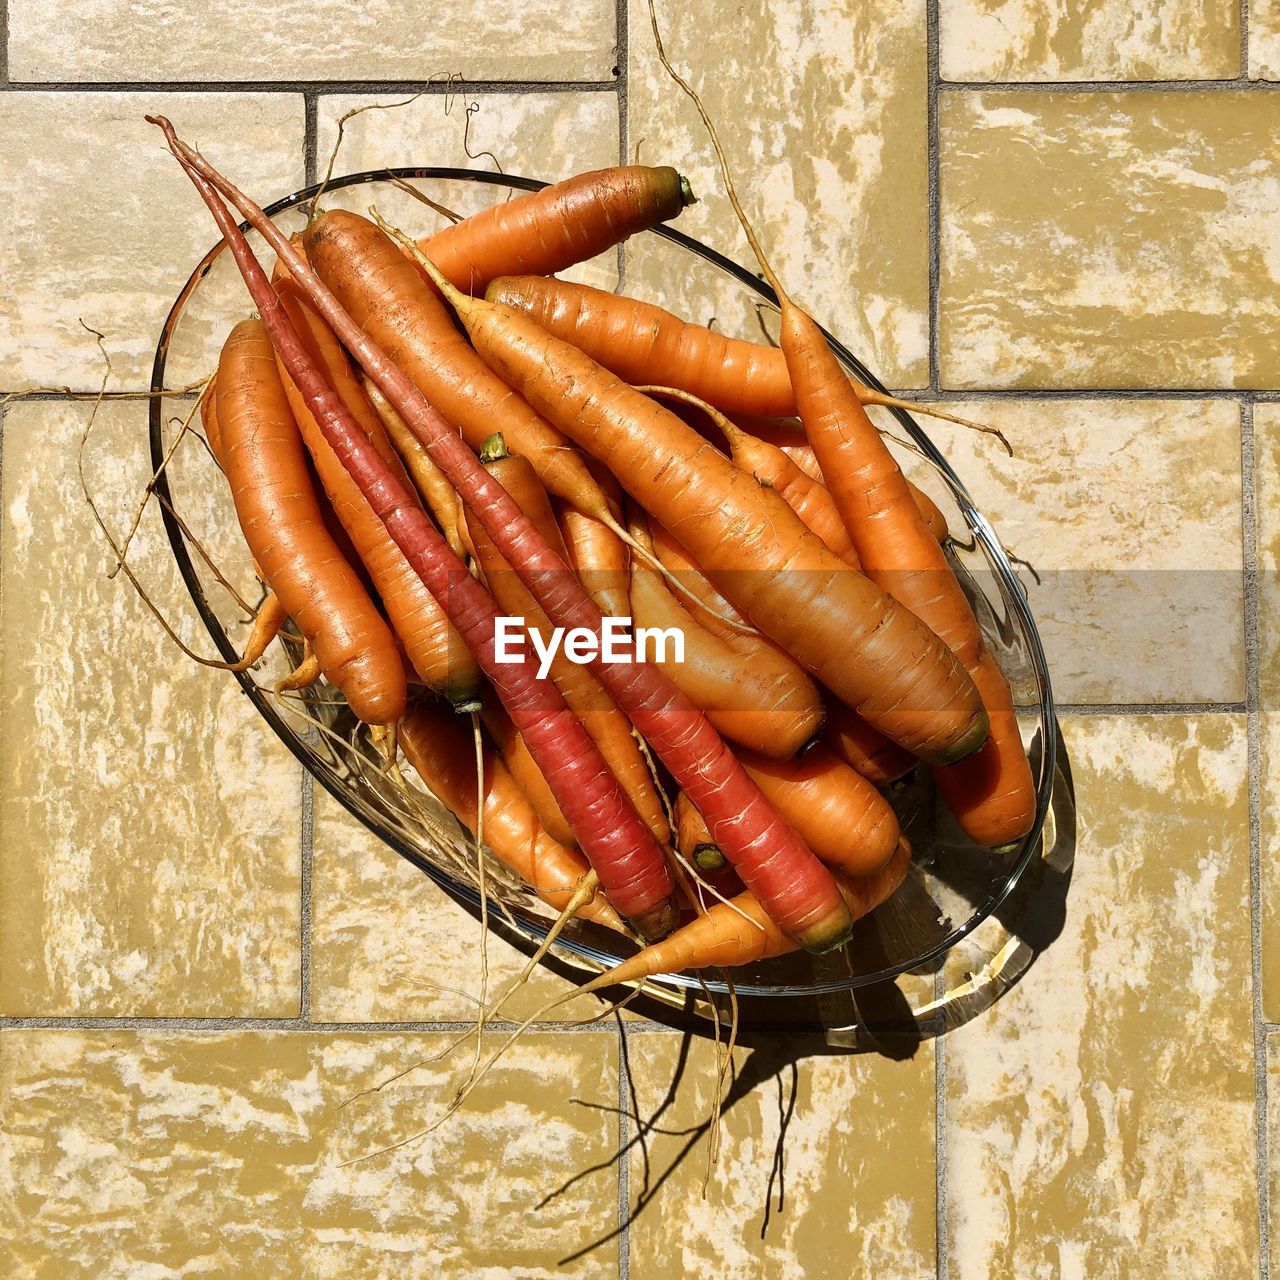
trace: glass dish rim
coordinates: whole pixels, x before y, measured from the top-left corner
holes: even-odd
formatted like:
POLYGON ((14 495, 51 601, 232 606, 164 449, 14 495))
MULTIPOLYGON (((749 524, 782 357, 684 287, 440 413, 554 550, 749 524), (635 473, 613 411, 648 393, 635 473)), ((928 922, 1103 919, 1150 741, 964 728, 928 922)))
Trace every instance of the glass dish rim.
MULTIPOLYGON (((981 543, 1017 616, 1028 647, 1041 704, 1041 763, 1035 819, 999 885, 941 940, 915 957, 860 975, 819 980, 805 985, 732 984, 737 995, 764 998, 804 998, 849 991, 929 968, 994 914, 1016 886, 1038 850, 1053 791, 1058 735, 1051 681, 1041 638, 1023 589, 993 528, 974 504, 966 486, 915 419, 907 411, 891 407, 890 411, 931 465, 945 477, 974 538, 981 543)), ((198 614, 223 657, 231 663, 239 657, 208 602, 174 513, 164 463, 164 376, 172 331, 188 300, 226 246, 220 239, 201 259, 169 308, 157 343, 150 384, 149 443, 156 491, 170 547, 198 614)), ((308 773, 358 821, 474 914, 481 904, 475 890, 455 880, 387 826, 371 823, 336 779, 315 771, 296 735, 258 689, 248 672, 235 672, 235 677, 262 717, 308 773)), ((270 218, 306 203, 319 192, 398 178, 471 182, 537 192, 549 183, 518 175, 442 166, 396 166, 339 176, 298 189, 263 208, 270 218)), ((776 294, 762 279, 714 249, 668 225, 658 225, 647 232, 680 246, 747 286, 776 308, 776 294)), ((584 961, 601 971, 611 968, 623 958, 577 940, 561 937, 554 946, 570 964, 584 961)), ((726 995, 728 983, 688 974, 665 974, 649 981, 677 992, 699 988, 726 995)), ((869 387, 886 394, 886 386, 830 332, 821 327, 837 356, 869 387)), ((522 914, 516 921, 522 940, 536 945, 544 940, 550 924, 522 914)))

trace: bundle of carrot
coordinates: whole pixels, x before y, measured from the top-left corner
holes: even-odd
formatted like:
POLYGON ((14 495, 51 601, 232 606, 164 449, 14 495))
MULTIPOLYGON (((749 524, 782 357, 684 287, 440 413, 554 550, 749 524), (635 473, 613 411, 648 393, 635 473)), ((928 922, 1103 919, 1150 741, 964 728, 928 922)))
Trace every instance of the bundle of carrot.
POLYGON ((728 338, 648 303, 560 281, 555 274, 677 214, 694 197, 676 170, 635 165, 588 173, 486 210, 415 243, 373 216, 324 211, 291 243, 252 200, 155 118, 219 226, 258 312, 227 336, 202 419, 267 594, 245 660, 256 658, 288 618, 306 645, 289 688, 324 677, 392 758, 399 749, 437 799, 556 911, 634 934, 645 945, 608 975, 613 983, 838 945, 905 877, 910 854, 883 789, 923 761, 962 828, 981 845, 1006 846, 1031 829, 1037 801, 1011 698, 945 554, 946 520, 903 476, 863 406, 897 402, 851 381, 815 324, 788 295, 764 258, 724 167, 728 194, 781 305, 780 349, 728 338), (279 260, 269 278, 239 230, 238 216, 258 229, 279 260))

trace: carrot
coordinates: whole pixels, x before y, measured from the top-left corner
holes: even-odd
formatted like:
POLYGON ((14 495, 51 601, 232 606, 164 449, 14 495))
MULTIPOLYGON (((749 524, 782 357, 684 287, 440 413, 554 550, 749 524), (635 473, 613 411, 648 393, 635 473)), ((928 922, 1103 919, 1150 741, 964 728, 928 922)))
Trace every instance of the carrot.
POLYGON ((534 810, 541 824, 556 841, 569 848, 575 848, 578 842, 544 776, 533 759, 523 738, 500 706, 487 706, 482 713, 482 719, 499 752, 508 771, 534 810))
POLYGON ((715 843, 705 821, 684 792, 679 792, 676 798, 674 808, 678 850, 701 872, 715 872, 727 865, 723 853, 715 843))
MULTIPOLYGON (((658 305, 586 286, 533 273, 495 278, 484 292, 487 299, 525 312, 543 328, 591 355, 598 362, 631 384, 661 384, 680 388, 728 413, 768 418, 795 415, 796 403, 783 353, 774 347, 739 339, 681 319, 658 305)), ((966 425, 973 425, 933 407, 900 399, 850 379, 855 393, 863 404, 906 409, 966 425)), ((423 244, 424 253, 432 257, 429 244, 423 244)))
MULTIPOLYGON (((785 760, 820 732, 824 711, 819 691, 807 674, 765 640, 742 634, 717 635, 702 626, 678 601, 658 574, 637 559, 631 570, 630 598, 633 626, 663 630, 676 629, 683 637, 683 654, 668 653, 655 660, 678 688, 703 710, 716 729, 728 739, 785 760)), ((632 536, 648 545, 648 530, 641 521, 631 523, 632 536)))
POLYGON ((216 412, 216 377, 211 381, 205 396, 201 402, 201 418, 206 440, 214 459, 221 467, 221 441, 216 412))
MULTIPOLYGON (((277 357, 286 394, 296 421, 339 522, 346 531, 381 600, 395 634, 402 640, 411 668, 427 687, 447 698, 459 712, 479 709, 480 672, 475 660, 442 609, 400 551, 324 437, 301 394, 277 357)), ((355 379, 334 336, 288 280, 279 289, 280 302, 313 361, 320 368, 372 444, 406 487, 410 484, 382 426, 355 379)))
POLYGON ((674 218, 695 199, 687 181, 674 168, 633 165, 582 173, 560 183, 495 205, 423 239, 421 247, 456 287, 480 294, 494 277, 518 271, 550 275, 610 249, 637 232, 674 218))
POLYGON ((876 786, 885 786, 911 771, 917 762, 912 755, 886 739, 851 710, 836 700, 828 707, 828 716, 823 732, 823 741, 843 761, 876 786))
POLYGON ((454 551, 460 557, 466 554, 457 530, 456 494, 419 440, 412 433, 376 386, 365 377, 363 383, 365 393, 392 441, 401 460, 411 476, 416 490, 454 551))
MULTIPOLYGON (((563 502, 555 503, 561 533, 572 565, 585 588, 604 616, 623 617, 628 613, 627 594, 628 590, 629 554, 627 547, 612 526, 563 502)), ((621 491, 611 473, 592 460, 587 463, 601 487, 612 513, 616 516, 621 511, 621 491)))
POLYGON ((781 450, 741 429, 715 408, 689 393, 674 388, 645 385, 636 388, 649 394, 674 398, 699 408, 715 425, 725 439, 734 462, 762 485, 773 489, 780 494, 805 525, 835 554, 855 568, 861 567, 858 557, 830 494, 821 483, 808 476, 781 450))
MULTIPOLYGON (((671 832, 650 769, 632 732, 630 724, 589 669, 566 658, 561 650, 551 662, 550 673, 570 709, 578 715, 634 806, 660 844, 669 840, 671 832)), ((554 552, 568 560, 546 493, 527 459, 507 453, 499 433, 486 446, 481 456, 487 470, 511 495, 554 552)), ((526 626, 549 640, 554 629, 546 614, 512 570, 481 523, 472 516, 465 521, 469 538, 489 590, 507 615, 524 619, 526 626)))
POLYGON ((501 430, 511 451, 529 458, 546 489, 583 510, 604 518, 609 516, 604 497, 578 452, 567 446, 564 436, 540 417, 472 351, 433 290, 393 241, 366 218, 335 209, 315 220, 304 235, 310 266, 354 320, 416 386, 426 400, 478 451, 492 431, 501 430))
MULTIPOLYGON (((810 949, 825 950, 842 942, 851 927, 850 914, 833 878, 767 802, 703 716, 652 665, 598 663, 600 680, 703 814, 721 846, 751 890, 789 936, 810 949)), ((561 559, 553 553, 500 484, 490 478, 446 421, 425 402, 406 375, 358 325, 258 206, 179 139, 165 121, 170 146, 203 194, 217 186, 284 260, 321 314, 427 447, 469 509, 475 512, 513 567, 556 625, 599 633, 603 617, 561 559)), ((235 247, 238 228, 214 195, 223 232, 235 247)), ((483 653, 472 644, 484 668, 491 652, 493 617, 489 618, 488 646, 483 653)), ((556 786, 557 794, 572 822, 564 791, 556 786)), ((552 761, 539 759, 544 774, 552 761)))
MULTIPOLYGON (((756 422, 743 429, 753 436, 779 449, 804 475, 821 484, 823 480, 821 468, 813 451, 796 429, 803 430, 798 422, 794 427, 756 422)), ((907 486, 913 500, 932 535, 940 543, 944 543, 950 535, 946 517, 931 497, 907 478, 907 486)))
POLYGON ((817 855, 829 865, 851 875, 865 875, 881 868, 891 855, 899 837, 897 817, 875 786, 821 743, 816 743, 795 759, 781 761, 751 752, 739 753, 744 767, 782 814, 794 825, 817 855))
MULTIPOLYGON (((490 748, 484 751, 483 833, 485 845, 552 907, 562 910, 589 869, 587 861, 556 841, 540 824, 538 817, 501 761, 490 748)), ((418 703, 409 711, 400 724, 398 739, 407 758, 429 789, 473 837, 476 831, 478 791, 474 748, 466 722, 436 707, 418 703)), ((576 913, 582 917, 621 930, 623 922, 600 893, 576 913)))
MULTIPOLYGON (((716 903, 665 939, 647 947, 578 989, 577 994, 688 970, 735 967, 794 952, 795 944, 776 926, 749 891, 727 903, 716 903)), ((854 919, 863 917, 887 900, 902 883, 910 863, 910 848, 904 837, 887 864, 870 876, 837 879, 842 897, 854 919)))
MULTIPOLYGON (((665 69, 690 98, 708 130, 725 179, 726 192, 764 276, 777 295, 781 313, 780 344, 795 395, 797 411, 826 482, 869 578, 915 614, 959 659, 971 679, 976 679, 984 646, 978 624, 942 550, 920 515, 900 470, 865 411, 820 327, 790 298, 769 263, 740 204, 716 132, 697 93, 671 67, 660 39, 653 0, 648 3, 659 57, 665 69)), ((1000 844, 1018 839, 1032 827, 1036 808, 1035 788, 1012 708, 1006 692, 994 702, 989 696, 984 711, 992 732, 978 740, 977 756, 943 785, 957 803, 953 813, 972 838, 997 836, 1000 844)), ((997 669, 983 675, 989 689, 1002 682, 997 669)), ((930 760, 930 764, 955 765, 956 759, 930 760)))
POLYGON ((390 631, 324 526, 320 505, 310 480, 302 442, 279 376, 270 339, 261 320, 246 320, 236 325, 224 345, 218 368, 219 403, 217 413, 219 450, 246 543, 283 608, 313 648, 321 671, 342 691, 357 718, 374 725, 393 724, 404 712, 407 692, 403 667, 390 631))
MULTIPOLYGON (((481 664, 553 789, 613 906, 644 936, 659 936, 673 927, 678 917, 662 852, 632 808, 578 720, 569 712, 553 685, 535 679, 525 663, 498 663, 495 652, 496 606, 453 553, 311 361, 240 230, 206 174, 223 181, 198 155, 181 143, 167 119, 147 117, 163 129, 170 147, 213 214, 276 346, 331 446, 344 462, 404 554, 445 609, 481 664)), ((317 282, 313 272, 259 208, 232 187, 233 199, 248 204, 250 219, 284 260, 293 276, 309 288, 317 282)), ((338 308, 323 317, 358 350, 358 328, 338 308)), ((465 446, 443 426, 442 433, 470 458, 465 446)), ((415 405, 408 393, 396 407, 415 405)))
POLYGON ((937 637, 875 584, 834 556, 777 495, 762 488, 673 414, 518 312, 461 294, 439 278, 476 347, 488 364, 565 434, 611 468, 624 488, 687 547, 723 594, 753 622, 886 735, 926 759, 947 764, 975 751, 987 737, 986 717, 971 680, 937 637))

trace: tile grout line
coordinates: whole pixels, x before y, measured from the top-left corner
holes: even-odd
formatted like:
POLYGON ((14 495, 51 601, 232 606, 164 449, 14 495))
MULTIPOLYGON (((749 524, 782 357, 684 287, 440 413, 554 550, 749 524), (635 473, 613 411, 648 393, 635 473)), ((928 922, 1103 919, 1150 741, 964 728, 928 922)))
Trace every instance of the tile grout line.
POLYGON ((318 95, 309 91, 303 93, 304 109, 304 134, 303 139, 304 185, 309 186, 314 185, 318 179, 318 95))
POLYGON ((1025 94, 1036 93, 1059 94, 1080 93, 1084 94, 1162 92, 1185 93, 1268 93, 1280 86, 1280 82, 1248 79, 1238 76, 1224 79, 1140 80, 1121 81, 1111 80, 1073 81, 966 81, 962 82, 940 81, 939 90, 948 93, 970 93, 1003 92, 1025 94))
POLYGON ((1239 80, 1247 82, 1250 78, 1250 23, 1251 19, 1250 6, 1250 0, 1239 0, 1238 18, 1240 30, 1240 69, 1239 80))
MULTIPOLYGON (((2 87, 22 93, 208 93, 358 95, 408 92, 444 96, 457 92, 456 83, 438 80, 312 80, 148 81, 144 80, 16 82, 6 79, 2 87)), ((523 80, 519 81, 465 81, 466 92, 484 94, 561 93, 613 93, 618 88, 615 80, 573 82, 523 80)))
POLYGON ((0 0, 0 89, 6 89, 10 87, 9 69, 9 9, 8 0, 0 0))
POLYGON ((1267 1111, 1267 1037, 1262 1000, 1261 877, 1261 748, 1258 601, 1256 450, 1253 403, 1247 398, 1241 407, 1242 531, 1245 589, 1244 627, 1245 631, 1250 877, 1250 908, 1253 1039, 1255 1083, 1255 1131, 1258 1192, 1260 1280, 1269 1277, 1269 1169, 1267 1111))
POLYGON ((927 75, 926 108, 927 130, 928 272, 928 352, 929 390, 936 395, 940 388, 939 316, 940 312, 940 175, 939 86, 940 82, 939 19, 938 0, 926 0, 926 53, 927 75))
POLYGON ((305 1025, 312 1021, 312 992, 313 884, 314 805, 315 783, 309 771, 301 770, 300 802, 300 915, 299 1018, 305 1025))
MULTIPOLYGON (((208 1034, 223 1032, 265 1031, 275 1033, 330 1034, 365 1032, 378 1034, 440 1032, 454 1033, 474 1028, 474 1021, 445 1019, 416 1021, 406 1020, 322 1021, 293 1016, 276 1018, 247 1016, 205 1017, 194 1015, 156 1016, 0 1016, 0 1032, 25 1030, 142 1031, 186 1031, 208 1034)), ((572 1035, 608 1035, 592 1023, 532 1022, 528 1029, 537 1034, 572 1035)), ((512 1033, 523 1028, 523 1024, 515 1020, 497 1019, 486 1023, 486 1028, 498 1033, 512 1033)), ((676 1035, 679 1031, 658 1025, 660 1029, 676 1035)))

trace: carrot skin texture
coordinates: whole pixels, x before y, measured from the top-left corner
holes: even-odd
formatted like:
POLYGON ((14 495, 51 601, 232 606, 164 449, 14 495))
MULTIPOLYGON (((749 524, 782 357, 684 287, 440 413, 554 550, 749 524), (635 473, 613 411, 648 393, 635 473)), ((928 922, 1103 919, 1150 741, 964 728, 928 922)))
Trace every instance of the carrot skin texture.
POLYGON ((527 745, 501 707, 489 706, 482 713, 483 723, 494 741, 508 771, 533 809, 544 829, 559 843, 570 849, 576 848, 578 842, 545 778, 530 754, 527 745))
POLYGON ((744 751, 740 757, 749 774, 824 861, 849 875, 860 876, 880 870, 892 855, 900 836, 896 815, 874 785, 819 742, 797 759, 782 762, 744 751))
MULTIPOLYGON (((601 680, 702 811, 726 855, 736 859, 745 880, 793 938, 810 949, 826 949, 841 942, 851 927, 850 912, 832 877, 767 802, 702 716, 650 667, 601 664, 601 680)), ((322 315, 428 448, 463 500, 483 521, 523 580, 558 625, 600 629, 602 616, 576 581, 557 594, 550 589, 555 579, 566 582, 571 576, 502 487, 491 480, 445 420, 429 406, 407 378, 339 304, 257 205, 171 135, 170 143, 198 185, 214 181, 288 265, 322 315)), ((237 228, 224 209, 218 223, 235 251, 237 228)), ((487 671, 488 653, 471 645, 487 671)))
POLYGON ((830 552, 799 520, 781 497, 762 488, 678 418, 521 314, 495 305, 471 302, 462 318, 477 350, 509 384, 588 452, 611 467, 622 486, 693 554, 716 586, 758 627, 886 735, 924 758, 947 764, 977 749, 987 735, 986 717, 973 684, 949 650, 905 608, 830 552))
POLYGON ((394 723, 404 713, 407 691, 403 668, 391 633, 324 526, 320 506, 309 477, 301 438, 278 374, 270 340, 263 322, 247 319, 233 328, 219 360, 218 434, 220 452, 245 540, 281 605, 313 647, 322 672, 343 692, 355 715, 367 723, 381 725, 394 723))
MULTIPOLYGON (((370 576, 396 635, 403 643, 410 664, 423 683, 463 710, 478 707, 481 677, 478 665, 440 606, 397 547, 322 434, 297 388, 281 365, 282 383, 304 440, 335 513, 370 576)), ((354 378, 336 340, 290 283, 280 288, 281 304, 300 338, 363 431, 407 488, 409 482, 379 421, 354 378)))
MULTIPOLYGON (((622 539, 597 516, 580 511, 560 499, 554 504, 562 537, 569 554, 569 561, 589 595, 605 616, 624 617, 628 612, 629 551, 622 539)), ((586 463, 600 486, 613 517, 620 518, 622 507, 621 490, 611 473, 592 459, 586 463)))
POLYGON ((828 717, 823 733, 823 739, 827 746, 847 764, 876 786, 884 787, 909 773, 918 762, 910 753, 890 742, 843 704, 833 701, 828 710, 828 717))
MULTIPOLYGON (((215 176, 247 213, 300 282, 315 282, 309 267, 263 213, 178 140, 167 120, 158 119, 174 152, 214 216, 280 354, 334 450, 344 462, 401 549, 448 612, 497 690, 543 772, 557 778, 559 798, 612 903, 645 936, 659 936, 673 926, 677 917, 663 855, 609 773, 589 737, 555 690, 534 679, 524 665, 495 662, 494 639, 497 613, 493 601, 459 561, 311 363, 259 264, 207 175, 215 176)), ((336 309, 325 315, 324 294, 316 294, 317 308, 339 333, 345 319, 348 338, 359 331, 336 309)), ((471 458, 464 445, 448 432, 448 439, 471 458)))
POLYGON ((436 292, 394 242, 369 220, 338 209, 325 213, 308 228, 304 241, 311 266, 357 323, 414 384, 424 398, 478 451, 489 434, 501 429, 508 449, 529 458, 548 490, 583 510, 607 515, 605 500, 579 453, 567 446, 564 436, 541 417, 484 364, 457 329, 436 292))
MULTIPOLYGON (((552 907, 562 910, 589 869, 586 860, 553 839, 540 824, 537 816, 493 749, 484 746, 483 828, 485 845, 552 907)), ((407 758, 427 786, 473 837, 477 828, 477 783, 474 745, 467 721, 439 708, 418 703, 408 713, 399 726, 399 741, 407 758)), ((600 893, 576 913, 584 918, 621 929, 622 922, 600 893)))
POLYGON ((583 173, 544 189, 498 203, 424 239, 420 247, 454 286, 469 293, 482 293, 494 277, 517 272, 549 275, 610 249, 637 232, 674 218, 694 199, 685 181, 673 168, 632 165, 583 173))

